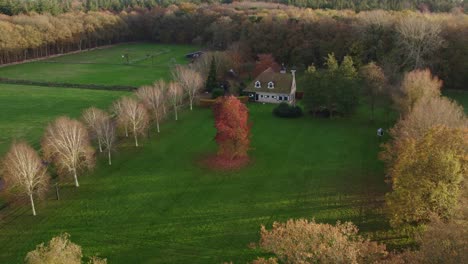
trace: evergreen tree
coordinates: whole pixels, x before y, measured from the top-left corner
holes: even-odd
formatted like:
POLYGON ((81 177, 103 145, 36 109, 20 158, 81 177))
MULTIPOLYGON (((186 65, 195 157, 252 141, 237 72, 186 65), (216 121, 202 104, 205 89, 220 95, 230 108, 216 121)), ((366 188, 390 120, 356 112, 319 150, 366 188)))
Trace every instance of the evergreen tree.
POLYGON ((207 78, 205 86, 205 90, 210 92, 214 89, 218 88, 217 77, 216 79, 217 74, 216 67, 216 63, 214 58, 212 58, 212 61, 211 61, 209 73, 207 78))

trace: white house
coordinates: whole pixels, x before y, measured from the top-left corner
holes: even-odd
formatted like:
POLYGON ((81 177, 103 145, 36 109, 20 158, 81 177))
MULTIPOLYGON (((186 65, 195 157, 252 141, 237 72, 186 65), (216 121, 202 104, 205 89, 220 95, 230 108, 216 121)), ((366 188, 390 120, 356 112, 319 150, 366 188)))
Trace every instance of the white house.
POLYGON ((295 74, 295 70, 292 70, 290 74, 283 70, 279 72, 275 72, 273 69, 269 68, 257 76, 251 84, 244 89, 244 92, 249 96, 249 100, 251 101, 269 103, 277 103, 286 102, 293 105, 295 104, 296 83, 295 74))

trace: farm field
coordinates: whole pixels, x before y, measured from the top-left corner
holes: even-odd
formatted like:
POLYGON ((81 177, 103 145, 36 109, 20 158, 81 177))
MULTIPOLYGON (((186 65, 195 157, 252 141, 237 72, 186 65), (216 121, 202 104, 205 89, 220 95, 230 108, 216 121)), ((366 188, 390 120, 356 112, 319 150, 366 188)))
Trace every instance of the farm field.
POLYGON ((61 115, 67 115, 73 117, 79 117, 83 109, 92 106, 106 108, 116 99, 127 92, 114 91, 92 90, 65 88, 55 88, 2 84, 0 85, 0 156, 6 152, 14 139, 27 141, 35 147, 39 147, 39 142, 46 125, 55 118, 61 115))
POLYGON ((138 86, 149 84, 160 78, 166 79, 170 79, 170 67, 175 63, 180 64, 184 64, 188 62, 184 55, 190 52, 197 50, 197 47, 188 45, 169 45, 145 43, 131 43, 129 44, 120 44, 112 47, 56 57, 38 61, 4 67, 0 67, 0 77, 6 78, 37 81, 82 84, 119 85, 138 86), (124 54, 129 54, 129 65, 125 64, 126 60, 121 56, 124 54), (153 59, 147 55, 153 55, 153 59))
POLYGON ((110 168, 102 157, 95 172, 81 178, 79 189, 69 186, 62 188, 60 201, 55 201, 53 195, 39 204, 37 217, 30 216, 28 207, 8 213, 0 227, 0 263, 20 263, 25 254, 37 245, 62 232, 70 233, 73 241, 81 245, 86 255, 99 254, 113 263, 219 263, 232 260, 236 263, 245 263, 261 253, 248 247, 249 243, 258 241, 260 225, 300 217, 315 217, 318 221, 333 223, 339 220, 350 220, 357 224, 365 234, 370 235, 386 231, 388 227, 380 208, 386 186, 383 181, 383 166, 376 158, 379 143, 375 135, 375 127, 387 124, 382 115, 376 124, 370 126, 365 108, 355 118, 330 120, 305 117, 294 120, 279 119, 271 115, 271 105, 250 104, 253 137, 251 155, 254 161, 252 165, 240 171, 219 173, 207 170, 198 165, 198 158, 215 150, 213 118, 209 109, 197 109, 183 112, 179 121, 169 121, 164 124, 161 135, 153 135, 139 148, 133 147, 131 141, 124 143, 110 168))

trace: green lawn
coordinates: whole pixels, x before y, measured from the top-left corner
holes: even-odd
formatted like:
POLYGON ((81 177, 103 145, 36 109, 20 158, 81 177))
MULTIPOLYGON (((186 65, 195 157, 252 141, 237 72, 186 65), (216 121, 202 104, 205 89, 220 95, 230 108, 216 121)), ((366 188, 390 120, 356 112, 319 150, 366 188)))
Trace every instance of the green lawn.
MULTIPOLYGON (((300 217, 314 218, 321 222, 333 223, 339 220, 349 220, 358 225, 363 234, 394 247, 406 243, 405 238, 390 231, 382 206, 383 196, 388 189, 384 181, 383 164, 376 159, 380 143, 375 135, 377 127, 390 128, 393 124, 382 111, 378 111, 376 123, 371 124, 367 107, 362 106, 354 117, 339 119, 314 119, 309 116, 298 119, 278 119, 271 115, 272 105, 249 104, 252 126, 252 165, 240 171, 221 173, 207 170, 198 165, 199 158, 215 151, 213 117, 208 108, 181 112, 181 120, 164 122, 160 136, 153 132, 140 148, 133 147, 131 141, 122 141, 112 166, 107 166, 105 157, 100 157, 95 172, 81 177, 79 189, 65 183, 61 190, 61 201, 56 201, 52 191, 46 200, 38 203, 38 217, 32 217, 27 202, 21 206, 3 208, 0 212, 0 263, 21 263, 25 255, 37 245, 62 232, 70 233, 73 241, 81 245, 86 255, 98 254, 109 259, 109 263, 220 263, 231 260, 235 263, 246 263, 262 253, 249 247, 249 242, 258 242, 260 225, 300 217)), ((169 78, 169 61, 175 56, 179 64, 184 61, 182 55, 195 48, 188 46, 141 44, 126 44, 107 49, 50 59, 61 63, 38 62, 0 68, 0 77, 68 82, 131 85, 150 83, 159 78, 169 78), (149 53, 159 51, 159 61, 152 67, 149 60, 137 60, 149 53), (122 65, 119 57, 127 48, 131 54, 132 66, 122 65)), ((8 85, 0 85, 0 156, 4 153, 13 139, 25 139, 36 147, 47 123, 60 115, 79 117, 83 109, 90 106, 105 108, 126 92, 105 91, 8 85)), ((466 106, 468 93, 447 93, 466 106)))
POLYGON ((464 107, 465 113, 467 113, 468 115, 468 93, 467 91, 451 90, 446 90, 448 91, 443 91, 443 95, 451 98, 455 100, 464 107))
POLYGON ((381 202, 386 186, 383 181, 383 165, 376 159, 379 143, 375 135, 376 127, 389 125, 381 118, 372 126, 368 121, 368 113, 363 111, 353 118, 330 120, 307 117, 293 120, 274 118, 271 113, 272 105, 251 104, 252 138, 252 165, 238 172, 220 173, 207 170, 197 166, 197 159, 216 150, 212 113, 206 109, 196 109, 192 112, 185 111, 178 122, 169 121, 164 124, 161 134, 146 140, 141 148, 133 148, 130 141, 124 142, 110 167, 105 164, 105 157, 101 157, 95 172, 81 178, 80 188, 64 187, 61 192, 62 201, 54 201, 52 193, 48 200, 39 203, 37 217, 32 217, 27 206, 3 213, 7 215, 0 227, 0 263, 20 263, 25 254, 39 244, 62 232, 70 232, 73 241, 83 246, 85 255, 98 254, 109 259, 109 263, 219 263, 232 260, 236 263, 244 263, 260 253, 249 248, 248 243, 258 241, 260 225, 300 217, 315 218, 320 221, 333 223, 337 220, 351 220, 359 226, 364 233, 391 242, 385 233, 388 228, 387 221, 381 212, 381 202))
POLYGON ((26 140, 36 147, 39 147, 39 141, 48 122, 61 115, 67 115, 73 117, 79 117, 83 109, 92 106, 103 108, 107 108, 111 102, 127 92, 92 90, 75 89, 61 88, 53 88, 0 84, 0 156, 7 151, 9 146, 14 139, 22 140, 26 140))
POLYGON ((170 68, 174 63, 183 64, 189 61, 183 56, 187 53, 197 50, 197 47, 188 45, 168 45, 144 43, 137 44, 123 44, 104 49, 97 50, 62 56, 34 62, 4 67, 0 67, 0 77, 15 79, 82 84, 122 85, 139 86, 152 83, 159 78, 170 79, 170 68), (129 53, 130 65, 126 65, 122 55, 126 53, 129 53), (153 55, 153 60, 147 57, 147 53, 153 55))

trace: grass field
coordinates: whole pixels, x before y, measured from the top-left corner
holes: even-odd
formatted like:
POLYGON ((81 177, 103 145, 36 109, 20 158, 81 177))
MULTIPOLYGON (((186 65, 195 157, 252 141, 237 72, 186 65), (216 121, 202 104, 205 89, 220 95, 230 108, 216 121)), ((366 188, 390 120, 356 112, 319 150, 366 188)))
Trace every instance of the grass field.
MULTIPOLYGON (((406 243, 405 238, 391 232, 382 208, 383 195, 388 189, 384 182, 383 164, 376 159, 380 143, 375 135, 377 127, 389 128, 394 122, 379 110, 375 124, 370 124, 368 109, 363 105, 354 117, 333 120, 315 119, 309 116, 298 119, 278 119, 271 115, 272 105, 249 104, 252 126, 252 165, 240 171, 219 173, 198 166, 199 158, 215 151, 213 117, 208 108, 181 112, 181 120, 164 122, 160 136, 153 132, 140 148, 133 147, 131 141, 121 141, 119 152, 115 154, 112 167, 107 166, 105 157, 100 157, 95 172, 81 177, 79 189, 65 183, 61 188, 61 201, 55 201, 53 192, 37 205, 38 217, 31 217, 28 203, 18 207, 8 207, 0 211, 0 263, 21 263, 25 255, 37 245, 62 232, 70 233, 73 241, 82 246, 86 256, 99 254, 111 263, 220 263, 231 260, 235 263, 245 263, 260 255, 259 251, 249 248, 249 242, 258 242, 260 225, 300 217, 315 218, 320 222, 334 223, 338 220, 351 221, 358 225, 363 234, 394 247, 406 243)), ((181 62, 185 53, 191 51, 194 47, 145 44, 126 44, 103 50, 94 51, 50 59, 61 63, 37 62, 0 68, 0 77, 68 82, 131 85, 138 85, 169 77, 168 60, 174 57, 181 62), (157 66, 150 66, 150 61, 137 59, 157 51, 172 50, 161 54, 157 66), (120 54, 126 49, 131 50, 132 65, 121 65, 120 54)), ((0 156, 4 153, 13 139, 25 139, 36 147, 47 123, 60 115, 79 116, 84 108, 91 106, 106 108, 125 92, 36 87, 0 84, 0 156)), ((468 93, 450 92, 446 94, 468 107, 468 93)))
POLYGON ((184 55, 197 49, 197 47, 186 45, 164 45, 145 43, 139 43, 137 44, 122 44, 108 48, 51 58, 34 62, 9 66, 0 68, 0 77, 15 79, 80 84, 122 85, 139 86, 146 84, 151 84, 155 80, 161 78, 170 79, 170 68, 174 63, 183 64, 188 62, 184 55), (128 53, 130 64, 126 65, 122 55, 128 53), (147 53, 153 55, 154 60, 147 56, 147 53))
POLYGON ((37 148, 45 126, 56 117, 62 115, 67 115, 73 117, 79 117, 83 109, 92 106, 106 108, 116 99, 127 92, 89 90, 62 88, 53 88, 0 84, 0 156, 7 151, 7 150, 13 139, 26 140, 37 148))
POLYGON ((146 140, 141 148, 131 147, 131 141, 119 151, 111 167, 105 166, 105 159, 101 158, 97 170, 91 175, 82 177, 79 189, 64 187, 61 192, 62 201, 55 201, 52 197, 39 205, 37 218, 30 216, 27 205, 8 216, 0 229, 0 263, 20 263, 25 254, 36 245, 62 232, 69 232, 75 242, 83 246, 86 254, 99 254, 108 258, 109 263, 217 263, 232 260, 236 263, 244 263, 260 253, 248 247, 249 242, 257 242, 260 225, 300 217, 314 217, 319 221, 333 223, 337 220, 352 220, 367 234, 386 231, 388 227, 380 209, 382 196, 386 189, 383 179, 383 166, 376 158, 379 143, 375 135, 375 127, 387 125, 382 119, 372 126, 365 111, 351 119, 324 120, 307 117, 295 120, 277 119, 271 115, 272 105, 250 105, 253 137, 251 154, 254 164, 238 172, 220 173, 206 170, 197 165, 197 159, 215 150, 213 121, 211 111, 197 108, 194 112, 184 112, 179 122, 169 121, 163 126, 161 135, 146 140))

